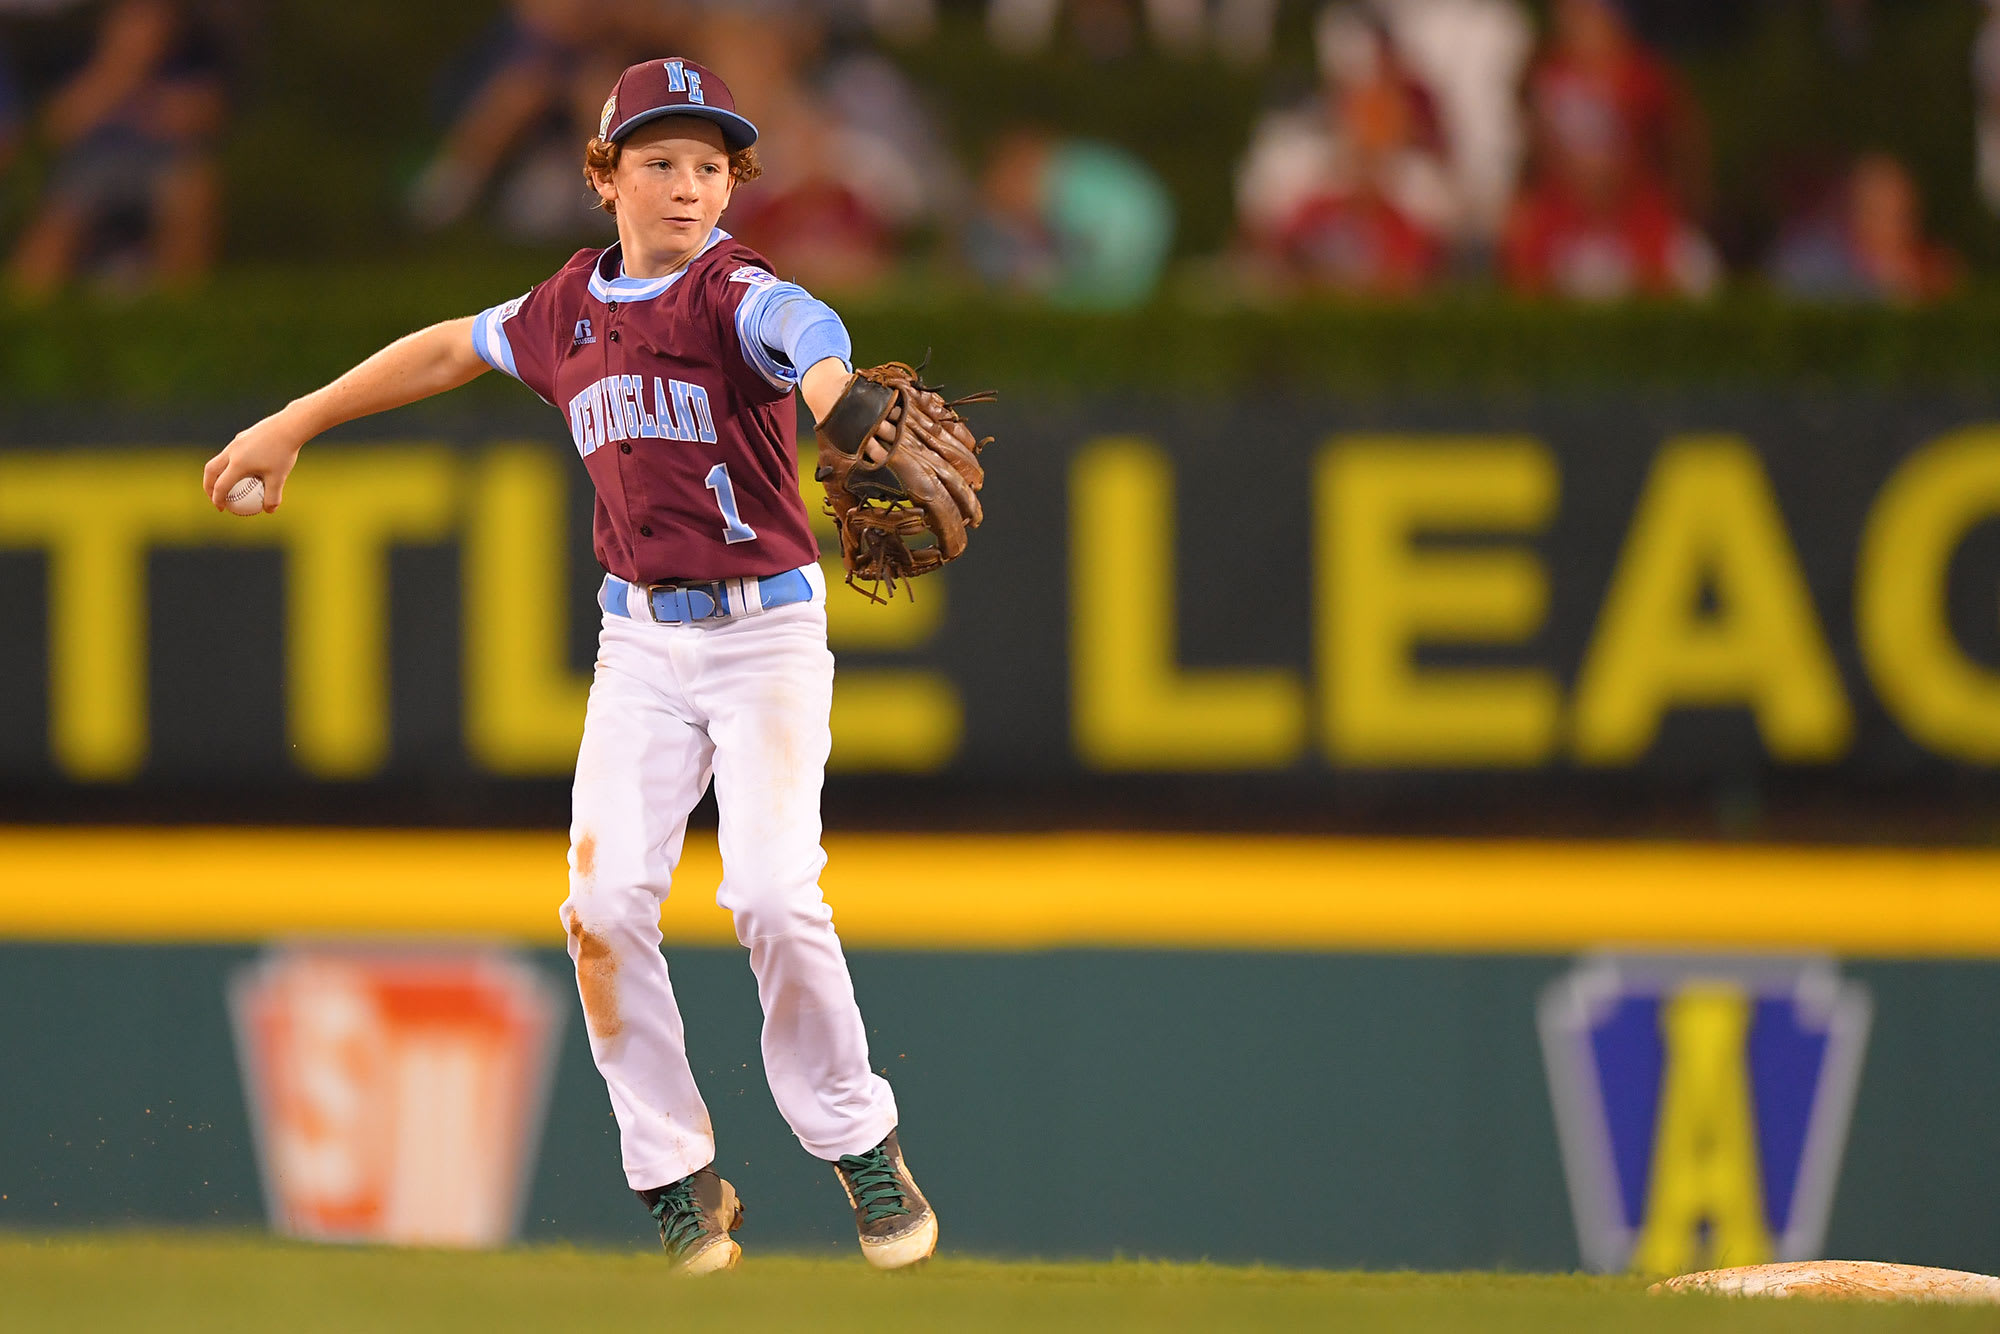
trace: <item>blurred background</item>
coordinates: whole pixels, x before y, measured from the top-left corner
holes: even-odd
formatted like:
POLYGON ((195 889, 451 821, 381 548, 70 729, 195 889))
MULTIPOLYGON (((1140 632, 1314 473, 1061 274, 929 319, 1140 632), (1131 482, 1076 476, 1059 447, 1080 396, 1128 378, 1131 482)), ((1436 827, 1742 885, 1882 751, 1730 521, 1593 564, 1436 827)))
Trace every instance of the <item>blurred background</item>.
MULTIPOLYGON (((613 236, 580 177, 581 147, 624 64, 679 53, 718 69, 763 135, 764 177, 740 191, 723 224, 844 313, 861 362, 922 358, 951 391, 991 388, 988 521, 971 555, 886 609, 833 590, 837 687, 826 884, 948 1244, 995 1254, 1141 1254, 1369 1266, 1655 1269, 1831 1253, 2000 1268, 2000 1161, 1990 1137, 2000 1050, 2000 9, 1964 0, 882 0, 700 4, 645 0, 0 0, 0 1226, 267 1225, 298 1235, 490 1244, 515 1237, 645 1245, 649 1220, 622 1192, 609 1110, 581 1039, 558 926, 568 786, 595 636, 588 488, 555 416, 502 377, 336 434, 307 453, 280 516, 236 521, 203 507, 198 469, 233 432, 413 327, 486 309, 613 236), (1023 1194, 1024 1163, 1062 1173, 1089 1209, 1023 1194)), ((761 1083, 752 982, 712 904, 713 835, 697 833, 663 928, 729 1173, 752 1202, 752 1245, 847 1246, 838 1186, 791 1142, 761 1083)))

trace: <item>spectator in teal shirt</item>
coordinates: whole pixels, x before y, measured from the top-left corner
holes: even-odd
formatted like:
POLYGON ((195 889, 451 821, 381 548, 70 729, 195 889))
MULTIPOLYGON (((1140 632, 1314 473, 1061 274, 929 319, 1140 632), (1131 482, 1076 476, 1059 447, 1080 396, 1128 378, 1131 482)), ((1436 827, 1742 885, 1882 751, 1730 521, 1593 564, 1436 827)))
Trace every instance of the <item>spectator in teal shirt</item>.
POLYGON ((980 184, 978 208, 964 236, 964 250, 972 267, 989 285, 1037 294, 1056 305, 1089 309, 1126 308, 1144 303, 1156 289, 1173 234, 1174 212, 1170 198, 1152 170, 1126 151, 1093 140, 1059 139, 1037 129, 1013 130, 996 145, 980 184))

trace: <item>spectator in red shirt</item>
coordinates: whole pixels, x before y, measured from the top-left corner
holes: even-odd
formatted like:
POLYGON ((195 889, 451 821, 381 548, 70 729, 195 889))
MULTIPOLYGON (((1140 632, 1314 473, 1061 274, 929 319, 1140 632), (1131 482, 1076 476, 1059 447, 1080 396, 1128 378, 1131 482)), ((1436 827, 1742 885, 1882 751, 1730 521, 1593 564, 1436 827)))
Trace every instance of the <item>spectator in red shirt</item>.
POLYGON ((885 279, 901 256, 904 236, 941 208, 932 186, 947 180, 949 172, 919 97, 886 62, 865 62, 851 56, 826 61, 827 27, 813 10, 718 6, 704 23, 700 48, 715 65, 744 73, 734 82, 746 104, 760 106, 770 142, 759 191, 733 206, 732 233, 769 256, 784 274, 821 291, 846 294, 866 290, 885 279))
POLYGON ((1702 295, 1713 287, 1720 269, 1712 248, 1689 218, 1687 175, 1699 148, 1700 124, 1669 70, 1635 41, 1610 0, 1558 0, 1553 44, 1529 77, 1529 96, 1534 129, 1534 160, 1530 183, 1515 203, 1502 239, 1502 266, 1507 283, 1517 291, 1602 301, 1636 295, 1702 295))
POLYGON ((1276 283, 1378 295, 1401 295, 1419 290, 1436 278, 1460 212, 1435 99, 1400 54, 1380 20, 1355 6, 1331 8, 1320 22, 1319 47, 1326 82, 1319 98, 1309 109, 1273 114, 1260 125, 1239 175, 1238 202, 1242 231, 1254 264, 1276 283))
POLYGON ((1672 69, 1636 40, 1614 0, 1555 0, 1551 43, 1530 74, 1528 89, 1535 173, 1567 172, 1569 159, 1615 159, 1621 172, 1665 189, 1683 210, 1700 216, 1708 200, 1706 132, 1699 111, 1672 69))
POLYGON ((1518 199, 1502 242, 1503 275, 1514 291, 1534 295, 1550 294, 1585 300, 1609 300, 1638 295, 1705 295, 1719 278, 1719 264, 1705 238, 1677 212, 1665 191, 1652 183, 1600 173, 1594 176, 1544 181, 1518 199))

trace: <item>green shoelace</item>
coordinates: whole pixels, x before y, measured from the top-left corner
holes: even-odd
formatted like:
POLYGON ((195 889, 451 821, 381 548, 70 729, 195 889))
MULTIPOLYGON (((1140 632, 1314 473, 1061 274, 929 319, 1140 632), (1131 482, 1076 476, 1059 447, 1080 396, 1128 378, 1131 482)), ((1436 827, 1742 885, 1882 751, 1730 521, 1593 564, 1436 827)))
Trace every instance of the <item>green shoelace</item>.
POLYGON ((909 1214, 894 1165, 886 1151, 879 1146, 863 1155, 844 1155, 837 1161, 846 1176, 856 1204, 861 1210, 864 1223, 874 1223, 893 1216, 909 1214))
POLYGON ((690 1183, 684 1180, 660 1195, 651 1206, 651 1213, 659 1224, 663 1246, 669 1254, 677 1258, 705 1233, 705 1220, 690 1183))

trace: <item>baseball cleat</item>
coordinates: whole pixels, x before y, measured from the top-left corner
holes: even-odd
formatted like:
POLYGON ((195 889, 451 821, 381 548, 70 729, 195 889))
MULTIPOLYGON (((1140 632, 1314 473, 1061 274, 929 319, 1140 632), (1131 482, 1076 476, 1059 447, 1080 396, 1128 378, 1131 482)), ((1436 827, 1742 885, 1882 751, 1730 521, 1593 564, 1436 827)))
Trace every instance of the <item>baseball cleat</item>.
POLYGON ((730 1234, 742 1225, 743 1207, 733 1187, 710 1168, 704 1168, 668 1186, 639 1192, 659 1226, 662 1244, 676 1273, 694 1276, 734 1269, 742 1251, 730 1234))
POLYGON ((903 1269, 928 1259, 937 1248, 938 1218, 916 1184, 903 1159, 896 1134, 893 1130, 881 1144, 863 1154, 842 1156, 835 1164, 836 1173, 854 1210, 862 1253, 872 1267, 885 1270, 903 1269))

